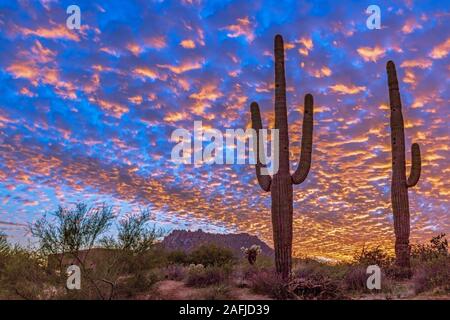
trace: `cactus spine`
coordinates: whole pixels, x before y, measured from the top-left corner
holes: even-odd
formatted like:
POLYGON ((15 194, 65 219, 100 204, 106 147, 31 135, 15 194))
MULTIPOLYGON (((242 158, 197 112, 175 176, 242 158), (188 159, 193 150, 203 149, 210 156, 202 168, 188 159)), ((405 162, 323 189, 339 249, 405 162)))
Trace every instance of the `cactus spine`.
POLYGON ((410 175, 406 180, 405 151, 404 125, 401 107, 402 108, 395 65, 391 60, 387 64, 387 68, 391 116, 390 118, 391 136, 392 158, 392 171, 391 194, 392 207, 394 218, 395 242, 396 264, 401 268, 409 271, 410 265, 410 248, 409 244, 410 226, 410 219, 408 195, 408 188, 415 186, 419 179, 421 171, 421 162, 420 149, 417 143, 412 144, 411 152, 412 154, 412 163, 410 175))
MULTIPOLYGON (((274 51, 275 57, 275 128, 279 130, 279 171, 272 176, 260 174, 262 165, 258 158, 256 166, 256 174, 259 185, 266 192, 271 191, 272 204, 271 208, 273 229, 273 235, 275 250, 276 271, 286 280, 290 274, 292 262, 293 189, 292 185, 302 183, 306 178, 310 169, 312 148, 313 120, 313 98, 311 94, 306 94, 305 99, 301 151, 300 161, 296 170, 293 175, 290 174, 289 153, 289 143, 286 98, 286 88, 284 58, 284 50, 283 39, 280 34, 275 37, 275 47, 274 51)), ((252 101, 251 108, 252 127, 256 130, 262 129, 262 123, 258 104, 252 101)), ((258 136, 257 145, 259 149, 259 134, 258 136)))

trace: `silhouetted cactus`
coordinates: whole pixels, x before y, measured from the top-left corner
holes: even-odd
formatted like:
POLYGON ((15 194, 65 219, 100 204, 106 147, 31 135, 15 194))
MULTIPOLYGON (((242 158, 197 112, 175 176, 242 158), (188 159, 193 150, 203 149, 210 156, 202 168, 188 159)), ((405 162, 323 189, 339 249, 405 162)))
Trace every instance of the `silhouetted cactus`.
MULTIPOLYGON (((313 118, 313 97, 309 94, 305 95, 305 100, 303 126, 303 131, 300 161, 298 167, 293 175, 290 174, 289 153, 289 143, 286 98, 286 90, 284 60, 284 48, 282 36, 278 34, 275 38, 275 128, 279 130, 279 171, 272 176, 260 174, 262 166, 259 156, 256 166, 256 172, 258 183, 264 191, 271 191, 272 205, 271 211, 272 213, 273 235, 275 250, 276 271, 281 274, 284 280, 288 278, 291 270, 292 260, 292 235, 293 213, 293 184, 299 184, 305 180, 310 169, 312 148, 313 118)), ((252 125, 255 130, 262 129, 262 123, 258 103, 252 102, 251 107, 252 125)), ((257 148, 259 149, 259 136, 258 134, 257 148)))
POLYGON ((408 188, 415 186, 419 179, 421 171, 421 162, 420 149, 417 143, 412 144, 411 153, 412 151, 412 163, 410 175, 406 180, 405 149, 404 124, 402 113, 402 108, 395 65, 391 60, 387 64, 387 68, 389 92, 391 116, 390 120, 391 134, 392 160, 392 174, 391 197, 394 220, 394 227, 396 239, 395 243, 396 263, 399 267, 410 270, 410 248, 409 244, 410 226, 410 219, 408 195, 408 188))

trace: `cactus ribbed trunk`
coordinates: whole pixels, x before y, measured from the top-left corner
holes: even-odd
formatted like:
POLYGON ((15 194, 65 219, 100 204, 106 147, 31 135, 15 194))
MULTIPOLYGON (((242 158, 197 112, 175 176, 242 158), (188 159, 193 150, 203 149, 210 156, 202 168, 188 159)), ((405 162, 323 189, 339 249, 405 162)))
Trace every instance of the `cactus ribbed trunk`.
POLYGON ((410 178, 406 179, 405 143, 404 130, 404 124, 402 112, 402 107, 396 71, 394 63, 390 60, 387 65, 390 106, 391 118, 390 116, 391 137, 392 159, 392 171, 391 194, 392 207, 394 218, 396 264, 409 273, 410 265, 410 248, 409 244, 410 226, 410 218, 408 194, 408 188, 417 184, 420 176, 421 165, 419 144, 412 144, 412 164, 410 178))
MULTIPOLYGON (((313 114, 313 97, 309 94, 305 96, 305 108, 303 124, 303 128, 302 147, 300 161, 297 169, 293 175, 290 174, 289 151, 289 142, 286 97, 286 88, 284 58, 284 48, 282 36, 278 35, 275 38, 275 47, 274 51, 275 57, 275 129, 279 129, 279 170, 271 177, 267 175, 262 175, 260 171, 262 165, 259 158, 256 167, 256 173, 259 184, 264 191, 271 191, 272 204, 271 208, 273 229, 273 236, 275 251, 275 259, 276 269, 285 281, 289 277, 292 263, 293 213, 293 184, 298 184, 304 181, 310 169, 312 146, 313 114)), ((251 105, 252 125, 255 130, 262 129, 262 123, 258 104, 254 101, 251 105)), ((259 134, 257 144, 259 150, 259 134)))

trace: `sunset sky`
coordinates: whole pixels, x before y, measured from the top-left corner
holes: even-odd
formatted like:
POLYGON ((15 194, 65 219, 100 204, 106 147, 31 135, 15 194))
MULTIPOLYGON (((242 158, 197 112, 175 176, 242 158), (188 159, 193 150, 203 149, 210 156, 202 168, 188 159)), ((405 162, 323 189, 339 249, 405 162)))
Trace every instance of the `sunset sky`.
POLYGON ((192 130, 194 120, 202 120, 204 126, 219 129, 250 127, 250 101, 259 101, 264 125, 273 127, 273 36, 279 32, 285 40, 292 171, 298 162, 304 94, 312 92, 315 102, 315 113, 312 168, 305 183, 294 187, 294 249, 296 254, 338 259, 348 258, 364 245, 382 244, 392 249, 393 227, 390 199, 390 134, 386 61, 393 60, 397 65, 405 122, 408 172, 411 142, 419 142, 422 154, 422 176, 417 186, 409 190, 413 242, 423 241, 440 232, 450 233, 450 115, 449 111, 450 41, 450 1, 215 1, 195 0, 173 1, 106 1, 0 0, 0 229, 16 241, 26 243, 30 237, 25 226, 61 204, 69 205, 81 200, 94 204, 106 202, 123 215, 148 206, 154 213, 154 222, 168 230, 176 228, 217 232, 247 232, 258 236, 272 246, 270 193, 264 193, 257 184, 254 169, 251 165, 175 165, 170 159, 172 147, 171 132, 179 127, 192 130), (381 30, 369 30, 366 26, 366 7, 375 3, 381 8, 381 30), (66 28, 66 7, 76 3, 81 9, 81 31, 66 28))

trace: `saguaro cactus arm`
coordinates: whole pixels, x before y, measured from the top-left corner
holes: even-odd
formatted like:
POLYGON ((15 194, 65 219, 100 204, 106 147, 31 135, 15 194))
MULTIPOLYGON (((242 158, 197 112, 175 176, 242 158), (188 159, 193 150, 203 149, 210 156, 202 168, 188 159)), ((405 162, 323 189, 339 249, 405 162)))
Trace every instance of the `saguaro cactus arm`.
POLYGON ((301 151, 300 160, 298 166, 296 170, 292 176, 292 180, 293 184, 299 184, 303 182, 306 178, 309 172, 311 164, 312 147, 313 127, 313 97, 310 93, 305 96, 304 109, 303 122, 301 151))
POLYGON ((418 144, 414 143, 412 146, 411 150, 412 156, 412 164, 410 174, 407 181, 407 186, 408 188, 413 187, 417 184, 420 177, 421 171, 421 159, 420 148, 418 144))
MULTIPOLYGON (((255 166, 257 179, 260 186, 265 192, 270 191, 271 179, 270 175, 261 175, 261 168, 266 166, 261 163, 260 154, 260 141, 259 130, 262 129, 262 124, 260 112, 258 104, 255 102, 251 102, 251 111, 252 127, 256 132, 257 137, 256 142, 257 147, 256 148, 256 157, 257 161, 255 166)), ((264 156, 264 151, 262 151, 262 155, 264 156)))

